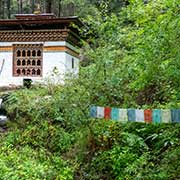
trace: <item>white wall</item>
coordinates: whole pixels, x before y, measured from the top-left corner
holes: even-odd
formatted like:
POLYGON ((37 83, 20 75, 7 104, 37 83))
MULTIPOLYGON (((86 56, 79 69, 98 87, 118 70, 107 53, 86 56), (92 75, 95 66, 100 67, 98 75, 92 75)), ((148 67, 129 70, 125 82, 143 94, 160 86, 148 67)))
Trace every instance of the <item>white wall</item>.
POLYGON ((62 83, 63 81, 64 75, 66 70, 65 66, 66 60, 66 53, 64 52, 43 52, 43 77, 44 81, 53 81, 55 83, 62 83))
POLYGON ((67 72, 72 73, 75 75, 77 75, 79 72, 79 59, 67 53, 66 54, 66 72, 69 73, 67 72), (72 59, 74 59, 74 69, 72 69, 72 59))
MULTIPOLYGON (((1 68, 2 67, 2 71, 0 75, 0 87, 7 86, 16 86, 23 85, 23 79, 26 78, 30 78, 28 77, 13 77, 13 53, 11 52, 0 52, 0 70, 1 68), (4 60, 4 64, 3 68, 2 65, 3 63, 3 59, 4 60)), ((34 77, 30 79, 33 79, 31 80, 38 81, 42 79, 43 78, 35 77, 34 77)))
MULTIPOLYGON (((23 85, 23 79, 27 78, 33 80, 33 82, 43 82, 52 81, 55 83, 63 83, 63 79, 65 74, 68 72, 75 73, 73 74, 78 74, 79 70, 79 59, 65 52, 60 52, 54 51, 56 52, 50 51, 44 51, 43 54, 43 70, 42 72, 43 76, 41 77, 13 77, 13 52, 7 51, 5 52, 0 52, 0 70, 4 58, 5 62, 2 71, 0 75, 0 87, 7 86, 14 86, 23 85), (74 69, 70 68, 72 67, 72 58, 74 58, 75 63, 75 67, 74 69), (55 73, 53 72, 55 69, 55 73)), ((46 46, 57 46, 61 45, 64 46, 64 45, 72 49, 73 47, 69 44, 65 42, 47 42, 43 44, 46 46)), ((0 46, 10 46, 14 43, 4 43, 0 42, 0 46)), ((21 43, 17 42, 13 44, 19 44, 21 43)))

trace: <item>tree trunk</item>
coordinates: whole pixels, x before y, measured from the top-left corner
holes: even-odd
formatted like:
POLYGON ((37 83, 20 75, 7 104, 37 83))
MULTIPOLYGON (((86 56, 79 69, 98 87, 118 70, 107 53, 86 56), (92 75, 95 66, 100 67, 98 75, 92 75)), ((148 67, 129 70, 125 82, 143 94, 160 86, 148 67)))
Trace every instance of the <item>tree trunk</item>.
POLYGON ((30 0, 31 6, 31 13, 34 13, 35 9, 35 0, 30 0))
POLYGON ((61 17, 61 8, 62 10, 61 0, 59 0, 59 11, 58 16, 61 17))
POLYGON ((18 10, 18 14, 22 14, 23 12, 23 4, 22 0, 17 0, 18 10))
POLYGON ((11 17, 11 0, 7 0, 7 14, 9 20, 11 17))
POLYGON ((3 14, 2 9, 2 0, 0 0, 0 19, 2 19, 2 12, 3 14))
POLYGON ((5 0, 2 0, 2 19, 5 19, 5 0))
POLYGON ((24 13, 23 12, 23 4, 22 0, 20 0, 20 14, 24 13))
POLYGON ((52 11, 52 1, 50 0, 46 0, 46 13, 51 13, 52 11))

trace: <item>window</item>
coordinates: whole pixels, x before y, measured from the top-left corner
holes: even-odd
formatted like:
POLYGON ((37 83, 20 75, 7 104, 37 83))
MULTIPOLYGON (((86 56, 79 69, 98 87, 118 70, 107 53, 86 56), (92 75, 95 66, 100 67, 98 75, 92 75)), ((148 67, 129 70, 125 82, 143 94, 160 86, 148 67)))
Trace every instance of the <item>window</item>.
POLYGON ((35 66, 36 65, 36 61, 34 59, 32 62, 32 66, 35 66))
POLYGON ((18 58, 17 62, 17 66, 20 66, 21 64, 21 62, 18 58))
POLYGON ((36 55, 36 51, 34 49, 32 52, 32 56, 35 57, 36 55))
POLYGON ((26 55, 26 51, 24 49, 22 52, 22 56, 25 57, 26 55))
POLYGON ((21 70, 19 69, 17 69, 17 74, 20 75, 21 74, 21 70))
POLYGON ((31 76, 35 77, 42 76, 42 61, 43 63, 42 53, 43 45, 41 44, 17 44, 13 46, 14 50, 13 69, 13 76, 31 76))
POLYGON ((74 69, 75 65, 74 67, 75 63, 74 58, 72 58, 72 69, 74 69))
POLYGON ((41 56, 41 51, 39 49, 37 52, 37 56, 41 56))
POLYGON ((41 74, 41 70, 39 68, 37 71, 37 75, 40 75, 41 74))
POLYGON ((35 75, 36 74, 36 70, 34 69, 32 69, 32 75, 35 75))
POLYGON ((18 49, 17 54, 16 56, 19 57, 21 56, 21 51, 19 50, 18 49))
POLYGON ((41 60, 38 60, 37 62, 37 66, 41 66, 41 60))
POLYGON ((24 60, 22 60, 22 66, 25 66, 26 65, 26 61, 24 60))
POLYGON ((31 51, 29 49, 27 52, 27 56, 30 57, 31 55, 31 51))

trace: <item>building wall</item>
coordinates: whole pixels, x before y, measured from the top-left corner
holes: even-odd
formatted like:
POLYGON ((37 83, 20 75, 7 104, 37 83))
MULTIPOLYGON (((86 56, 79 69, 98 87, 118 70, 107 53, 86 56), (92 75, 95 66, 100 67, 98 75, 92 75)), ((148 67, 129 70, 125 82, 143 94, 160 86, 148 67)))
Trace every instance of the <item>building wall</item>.
MULTIPOLYGON (((20 44, 19 42, 9 43, 5 43, 1 42, 0 45, 0 71, 2 67, 2 71, 0 75, 0 87, 7 86, 16 86, 23 85, 23 79, 32 79, 34 83, 38 82, 43 83, 49 82, 50 81, 56 83, 63 83, 63 79, 65 74, 70 72, 76 74, 78 74, 79 68, 78 69, 79 61, 79 60, 76 54, 76 49, 71 45, 65 42, 35 42, 38 43, 43 43, 44 45, 43 58, 43 65, 42 63, 43 68, 42 77, 13 77, 13 51, 11 47, 14 44, 20 44), (74 69, 72 69, 72 59, 74 59, 74 69), (69 50, 65 52, 65 47, 69 48, 69 50), (4 64, 3 68, 2 65, 4 59, 4 64), (73 53, 70 52, 72 51, 73 53)), ((25 43, 23 44, 27 44, 29 43, 25 43)))
POLYGON ((71 73, 75 74, 76 76, 79 72, 79 59, 78 58, 67 53, 66 54, 66 59, 65 57, 66 61, 65 60, 66 67, 65 65, 66 70, 65 70, 68 74, 68 72, 71 73), (72 68, 72 64, 73 62, 72 61, 74 60, 74 68, 72 68))

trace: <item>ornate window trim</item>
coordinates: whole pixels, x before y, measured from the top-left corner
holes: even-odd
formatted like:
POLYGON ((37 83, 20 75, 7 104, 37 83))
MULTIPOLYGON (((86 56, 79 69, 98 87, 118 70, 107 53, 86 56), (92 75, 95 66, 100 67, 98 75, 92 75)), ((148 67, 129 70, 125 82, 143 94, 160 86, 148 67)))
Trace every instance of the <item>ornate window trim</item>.
POLYGON ((13 76, 16 77, 42 77, 43 57, 43 44, 14 44, 13 47, 13 76))

